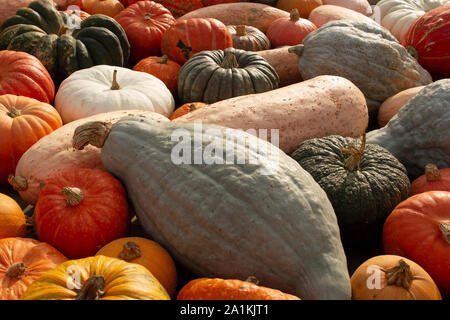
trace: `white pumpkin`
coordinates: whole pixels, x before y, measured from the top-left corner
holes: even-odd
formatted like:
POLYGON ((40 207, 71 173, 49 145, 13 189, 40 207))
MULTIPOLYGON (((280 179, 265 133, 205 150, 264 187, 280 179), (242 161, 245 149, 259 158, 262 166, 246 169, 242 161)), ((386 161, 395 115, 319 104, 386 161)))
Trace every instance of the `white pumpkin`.
POLYGON ((175 106, 175 102, 171 93, 164 83, 159 79, 147 73, 136 71, 130 69, 106 65, 98 65, 93 67, 76 71, 63 81, 55 97, 55 107, 60 114, 64 123, 106 112, 125 110, 140 110, 156 112, 166 117, 171 115, 175 106))
POLYGON ((377 3, 379 9, 381 25, 388 30, 397 38, 399 42, 402 42, 405 35, 409 28, 415 21, 417 19, 423 15, 428 11, 438 7, 450 4, 450 0, 382 0, 377 3))

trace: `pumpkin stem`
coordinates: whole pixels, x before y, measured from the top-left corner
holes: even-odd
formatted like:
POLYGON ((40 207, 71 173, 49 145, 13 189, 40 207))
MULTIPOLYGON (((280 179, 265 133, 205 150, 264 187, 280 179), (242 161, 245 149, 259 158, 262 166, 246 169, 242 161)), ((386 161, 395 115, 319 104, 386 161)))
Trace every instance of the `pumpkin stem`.
POLYGON ((195 104, 194 103, 190 103, 192 104, 189 104, 188 109, 189 107, 189 112, 191 112, 197 109, 195 104))
POLYGON ((27 268, 24 264, 23 262, 17 262, 13 264, 6 270, 6 275, 10 278, 15 278, 20 279, 24 274, 27 268))
POLYGON ((21 176, 15 176, 11 174, 8 177, 8 183, 12 186, 14 190, 19 191, 23 191, 27 190, 28 185, 27 184, 27 179, 21 176))
POLYGON ((290 21, 296 22, 297 21, 300 19, 300 15, 298 10, 297 8, 293 8, 290 12, 290 21))
POLYGON ((344 154, 350 154, 350 156, 344 161, 344 165, 346 169, 352 172, 356 171, 360 169, 360 163, 363 156, 364 151, 366 143, 366 134, 364 133, 361 140, 361 144, 358 150, 352 143, 350 143, 348 148, 344 148, 340 150, 344 154))
POLYGON ((249 276, 246 280, 246 282, 249 282, 254 284, 257 285, 259 284, 259 280, 254 276, 249 276))
POLYGON ((64 187, 62 190, 62 194, 64 194, 66 198, 67 203, 71 206, 75 206, 81 203, 83 199, 83 193, 81 189, 74 187, 64 187))
POLYGON ((104 294, 103 288, 104 289, 106 285, 106 282, 104 278, 104 277, 100 275, 98 276, 94 273, 95 274, 85 281, 82 287, 78 292, 76 297, 75 300, 97 300, 101 298, 104 294))
POLYGON ((401 287, 409 291, 409 289, 414 278, 409 266, 403 259, 399 259, 399 265, 385 270, 385 274, 387 285, 392 285, 401 287))
POLYGON ((238 68, 239 66, 235 55, 232 51, 228 51, 225 56, 220 66, 220 67, 228 69, 233 68, 238 68))
POLYGON ((446 241, 450 244, 450 223, 440 223, 439 226, 439 228, 443 235, 446 241))
POLYGON ((425 167, 425 171, 426 179, 427 181, 431 181, 440 180, 441 178, 441 174, 439 169, 436 165, 432 164, 427 164, 425 167))
POLYGON ((239 37, 245 36, 247 35, 246 26, 244 25, 240 25, 236 26, 236 36, 239 37))
POLYGON ((298 44, 300 45, 293 46, 288 48, 288 52, 291 53, 293 53, 297 54, 300 58, 303 53, 304 49, 304 45, 302 44, 298 44))
POLYGON ((7 114, 9 116, 12 118, 17 118, 15 117, 21 116, 21 111, 15 108, 16 107, 11 107, 11 108, 7 114))
POLYGON ((413 46, 409 45, 405 47, 407 48, 406 49, 409 54, 417 60, 418 60, 419 57, 418 52, 413 46))
POLYGON ((113 78, 112 83, 111 90, 119 90, 120 88, 120 86, 117 81, 117 70, 114 70, 113 74, 113 78))
POLYGON ((82 150, 86 145, 90 144, 99 148, 103 147, 105 142, 108 137, 112 127, 112 125, 110 122, 92 121, 94 122, 89 122, 76 128, 73 138, 73 147, 77 150, 82 150))
POLYGON ((149 13, 147 13, 143 16, 143 20, 145 21, 149 21, 148 20, 152 19, 153 14, 149 13))
POLYGON ((169 58, 168 55, 164 55, 159 59, 158 58, 157 63, 163 64, 167 64, 169 58))
POLYGON ((138 258, 141 257, 141 250, 139 246, 135 242, 131 241, 129 241, 123 245, 123 249, 122 250, 119 254, 119 258, 128 262, 138 258))

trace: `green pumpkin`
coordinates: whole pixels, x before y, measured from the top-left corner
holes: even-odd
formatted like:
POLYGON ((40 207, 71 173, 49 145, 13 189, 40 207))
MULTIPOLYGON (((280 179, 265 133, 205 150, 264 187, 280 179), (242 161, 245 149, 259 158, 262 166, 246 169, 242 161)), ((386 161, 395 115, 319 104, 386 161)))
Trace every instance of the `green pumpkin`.
POLYGON ((35 56, 42 62, 56 82, 60 82, 66 78, 75 71, 101 64, 112 65, 121 67, 127 64, 130 51, 130 46, 123 28, 111 18, 105 15, 98 14, 90 16, 81 23, 79 29, 67 30, 62 13, 57 10, 52 1, 32 1, 28 8, 20 8, 15 15, 5 20, 1 28, 0 39, 0 50, 9 50, 26 52, 35 56))
POLYGON ((228 48, 224 50, 202 51, 192 56, 181 68, 178 77, 178 91, 179 97, 182 103, 196 102, 201 101, 209 104, 234 97, 251 94, 264 92, 278 88, 279 84, 279 77, 274 68, 262 57, 258 53, 232 48, 228 48))
POLYGON ((405 167, 388 151, 379 145, 372 144, 366 145, 364 136, 359 147, 355 147, 355 139, 333 135, 328 137, 312 139, 302 142, 291 155, 304 169, 310 173, 326 193, 332 204, 337 217, 344 246, 354 246, 370 244, 381 240, 382 228, 385 220, 398 203, 404 200, 409 196, 410 184, 405 167))

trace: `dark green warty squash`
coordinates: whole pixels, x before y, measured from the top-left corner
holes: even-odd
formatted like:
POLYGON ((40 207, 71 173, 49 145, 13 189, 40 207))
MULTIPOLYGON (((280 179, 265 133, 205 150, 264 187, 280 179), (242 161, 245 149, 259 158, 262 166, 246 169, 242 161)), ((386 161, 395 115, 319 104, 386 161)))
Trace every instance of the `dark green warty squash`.
POLYGON ((279 84, 279 76, 273 67, 262 57, 258 53, 232 48, 228 48, 224 50, 202 51, 192 56, 181 68, 178 77, 178 91, 179 97, 182 103, 196 102, 201 101, 209 104, 230 98, 245 95, 264 92, 278 88, 279 84))
POLYGON ((305 170, 309 172, 327 194, 332 204, 337 217, 344 246, 364 245, 381 240, 382 227, 385 220, 395 206, 409 196, 410 184, 405 167, 389 152, 380 146, 372 144, 367 146, 364 135, 359 147, 355 146, 355 139, 333 135, 328 137, 312 139, 302 142, 299 146, 291 155, 305 170))
POLYGON ((28 8, 20 8, 15 15, 5 20, 1 27, 0 40, 0 50, 9 50, 26 52, 35 56, 42 62, 56 82, 60 82, 66 78, 75 71, 101 64, 111 65, 123 67, 127 64, 130 51, 130 46, 123 28, 113 19, 105 15, 98 14, 90 16, 81 23, 79 29, 68 30, 64 23, 63 14, 57 10, 52 1, 32 1, 28 8))

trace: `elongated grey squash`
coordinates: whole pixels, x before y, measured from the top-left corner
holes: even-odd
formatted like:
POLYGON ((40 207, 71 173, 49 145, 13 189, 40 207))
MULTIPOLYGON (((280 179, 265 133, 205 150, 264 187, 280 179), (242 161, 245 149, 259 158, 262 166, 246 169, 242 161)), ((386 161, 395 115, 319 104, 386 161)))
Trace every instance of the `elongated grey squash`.
POLYGON ((406 168, 409 176, 414 179, 423 174, 423 169, 427 163, 432 163, 441 168, 446 168, 450 167, 450 79, 442 79, 428 85, 424 88, 404 105, 397 115, 392 118, 385 127, 372 131, 367 134, 367 143, 378 144, 390 151, 406 168))
POLYGON ((104 167, 124 183, 139 220, 148 234, 170 251, 173 257, 199 276, 245 279, 254 275, 262 285, 296 295, 304 299, 350 299, 351 291, 347 267, 336 218, 332 206, 325 193, 314 180, 298 163, 272 144, 243 131, 212 125, 203 125, 201 129, 195 129, 199 124, 158 123, 139 117, 124 117, 111 127, 108 123, 96 122, 77 128, 74 135, 74 147, 79 150, 88 143, 102 147, 101 155, 104 167), (198 164, 178 163, 180 155, 191 155, 191 151, 183 149, 185 153, 180 153, 182 145, 192 147, 192 161, 203 153, 203 158, 197 158, 198 164), (229 160, 230 164, 208 164, 211 159, 217 162, 229 160), (244 154, 246 161, 232 165, 244 154), (218 150, 222 147, 227 151, 222 154, 218 150))

